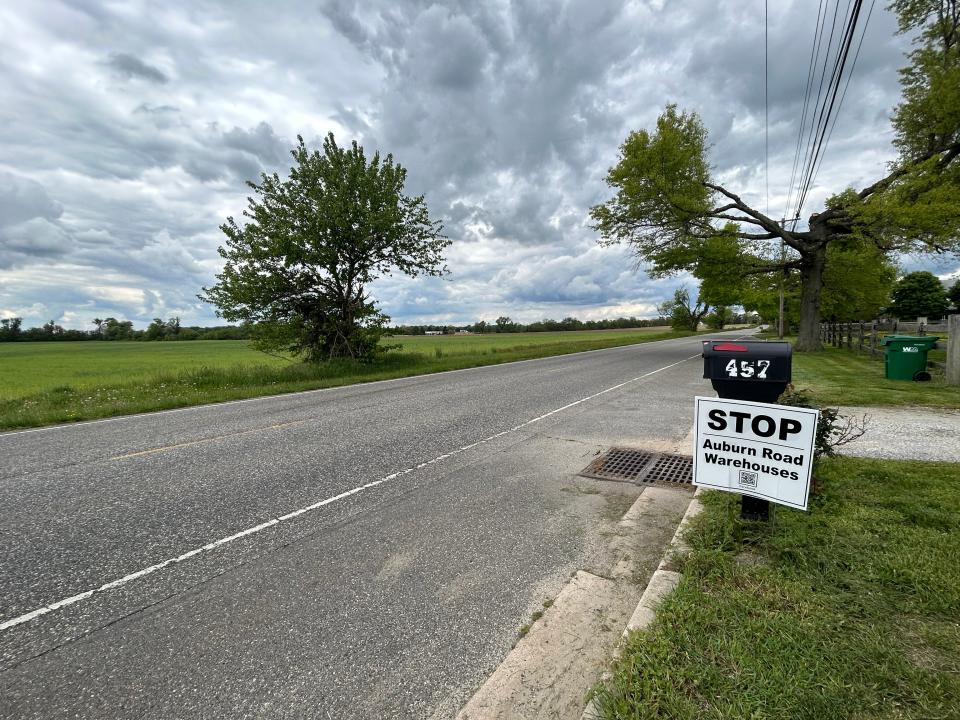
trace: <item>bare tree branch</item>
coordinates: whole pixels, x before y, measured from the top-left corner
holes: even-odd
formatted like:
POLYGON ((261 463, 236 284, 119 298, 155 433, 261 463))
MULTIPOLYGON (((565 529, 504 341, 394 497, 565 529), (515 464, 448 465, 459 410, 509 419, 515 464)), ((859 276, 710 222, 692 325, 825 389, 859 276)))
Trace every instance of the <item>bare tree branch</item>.
POLYGON ((837 414, 837 420, 843 423, 838 422, 833 431, 831 443, 833 447, 838 447, 849 443, 861 437, 866 433, 869 422, 869 417, 866 413, 862 417, 854 416, 844 416, 837 414))
POLYGON ((762 240, 773 239, 781 237, 772 233, 760 234, 752 233, 736 232, 737 237, 744 239, 753 240, 762 240))
POLYGON ((731 203, 714 209, 708 212, 712 215, 725 212, 733 209, 737 209, 738 207, 735 203, 731 203))
POLYGON ((724 219, 739 222, 749 223, 760 227, 764 227, 764 224, 752 218, 740 216, 729 215, 724 213, 725 214, 713 214, 710 216, 719 219, 724 219))
POLYGON ((786 244, 798 251, 804 251, 806 243, 814 238, 808 233, 799 233, 787 231, 781 224, 747 205, 739 196, 720 185, 711 183, 703 183, 707 187, 720 193, 732 201, 733 208, 749 216, 753 219, 719 215, 715 217, 722 219, 735 219, 741 222, 748 222, 763 228, 773 237, 782 238, 786 244))
POLYGON ((781 264, 777 263, 770 265, 757 266, 750 268, 740 270, 739 272, 745 275, 761 274, 775 272, 782 270, 799 270, 801 267, 801 262, 799 259, 786 262, 781 264))

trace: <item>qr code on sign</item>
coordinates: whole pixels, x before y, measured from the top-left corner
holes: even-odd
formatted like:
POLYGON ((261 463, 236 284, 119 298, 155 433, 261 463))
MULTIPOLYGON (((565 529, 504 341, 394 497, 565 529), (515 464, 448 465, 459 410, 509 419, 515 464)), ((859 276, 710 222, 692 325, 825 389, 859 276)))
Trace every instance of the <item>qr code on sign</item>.
POLYGON ((739 485, 755 489, 757 486, 758 474, 754 472, 750 472, 742 470, 739 473, 739 485))

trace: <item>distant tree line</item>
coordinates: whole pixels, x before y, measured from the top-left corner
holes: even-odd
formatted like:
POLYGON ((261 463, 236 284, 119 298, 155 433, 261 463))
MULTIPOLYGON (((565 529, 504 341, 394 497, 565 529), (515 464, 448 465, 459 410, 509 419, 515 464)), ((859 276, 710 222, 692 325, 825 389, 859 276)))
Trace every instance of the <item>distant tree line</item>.
MULTIPOLYGON (((460 325, 400 325, 389 328, 390 334, 415 335, 423 335, 427 332, 449 334, 455 334, 459 332, 467 332, 479 334, 500 333, 538 332, 620 329, 671 326, 671 318, 663 316, 655 318, 624 317, 612 319, 582 321, 572 317, 557 320, 547 319, 527 324, 515 322, 509 317, 502 316, 491 322, 481 320, 472 324, 460 325)), ((730 322, 738 321, 741 316, 731 316, 730 322)))
MULTIPOLYGON (((0 319, 0 342, 59 341, 174 341, 209 340, 233 340, 250 339, 255 331, 254 325, 249 323, 215 327, 183 326, 179 317, 155 318, 145 330, 136 330, 131 321, 110 318, 94 319, 90 330, 66 329, 51 320, 42 326, 23 329, 21 318, 0 319)), ((389 334, 423 335, 428 332, 447 334, 466 332, 479 334, 623 329, 667 326, 671 325, 671 317, 643 318, 635 317, 584 321, 571 317, 560 320, 546 319, 527 324, 515 322, 508 316, 501 316, 491 322, 480 320, 472 324, 458 325, 398 325, 388 329, 389 334)), ((740 322, 745 320, 739 315, 730 315, 728 322, 740 322)))
MULTIPOLYGON (((170 341, 250 339, 255 326, 248 323, 236 325, 211 327, 183 326, 179 317, 155 318, 145 330, 136 330, 130 321, 109 317, 105 319, 96 318, 92 322, 93 328, 89 330, 66 329, 51 320, 42 326, 23 329, 22 318, 0 319, 0 342, 59 341, 170 341)), ((515 322, 509 317, 502 316, 491 322, 480 320, 473 324, 457 325, 399 325, 388 329, 390 334, 423 335, 428 332, 454 334, 458 332, 487 333, 505 333, 592 330, 670 326, 670 318, 624 318, 582 321, 572 317, 557 320, 547 319, 527 324, 515 322)))
POLYGON ((135 330, 131 321, 112 318, 94 318, 92 330, 66 329, 51 320, 40 327, 22 328, 22 318, 0 319, 0 342, 65 341, 149 341, 232 340, 249 339, 251 331, 250 325, 205 327, 197 326, 182 326, 178 316, 165 320, 156 317, 145 330, 135 330))

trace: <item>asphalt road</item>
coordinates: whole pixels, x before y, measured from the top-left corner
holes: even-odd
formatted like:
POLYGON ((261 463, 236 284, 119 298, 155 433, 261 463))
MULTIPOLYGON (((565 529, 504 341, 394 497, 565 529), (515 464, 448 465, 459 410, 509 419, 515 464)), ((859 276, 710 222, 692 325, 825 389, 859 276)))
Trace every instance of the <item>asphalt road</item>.
POLYGON ((0 716, 22 718, 95 717, 344 717, 449 717, 508 650, 531 607, 557 589, 588 553, 590 516, 572 493, 559 492, 592 446, 620 439, 683 436, 690 425, 693 393, 709 391, 696 360, 702 338, 691 338, 385 382, 0 435, 0 716))

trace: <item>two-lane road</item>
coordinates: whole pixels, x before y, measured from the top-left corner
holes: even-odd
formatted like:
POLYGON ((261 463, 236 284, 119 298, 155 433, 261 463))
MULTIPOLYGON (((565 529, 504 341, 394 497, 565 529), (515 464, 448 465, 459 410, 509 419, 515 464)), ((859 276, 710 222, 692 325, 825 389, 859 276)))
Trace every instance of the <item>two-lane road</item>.
POLYGON ((630 436, 681 437, 689 425, 693 393, 704 388, 696 361, 702 338, 689 338, 386 382, 0 435, 0 715, 7 717, 423 717, 449 714, 503 653, 535 594, 557 586, 583 553, 584 518, 570 509, 549 479, 531 480, 520 465, 524 444, 539 433, 560 433, 585 410, 643 396, 630 436))

